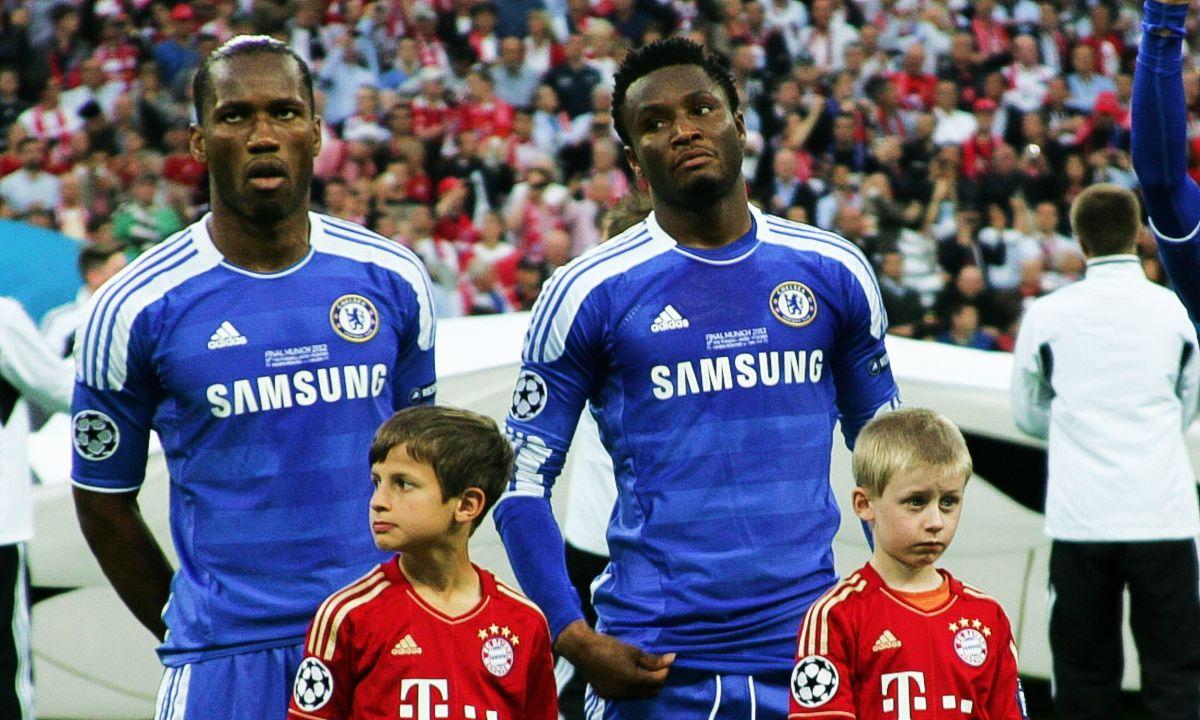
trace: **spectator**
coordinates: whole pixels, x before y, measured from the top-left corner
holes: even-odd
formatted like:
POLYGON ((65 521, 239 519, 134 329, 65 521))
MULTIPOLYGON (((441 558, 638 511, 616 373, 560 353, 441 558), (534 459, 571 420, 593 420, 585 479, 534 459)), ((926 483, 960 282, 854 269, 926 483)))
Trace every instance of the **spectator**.
POLYGON ((82 125, 80 117, 62 105, 59 81, 52 79, 45 84, 38 103, 24 111, 16 120, 26 128, 30 136, 43 141, 66 141, 72 133, 79 131, 82 125))
POLYGON ((116 209, 113 217, 115 237, 135 252, 140 253, 182 228, 184 223, 175 210, 159 198, 159 177, 153 173, 145 172, 137 177, 131 188, 131 198, 116 209))
POLYGON ((951 80, 939 80, 936 84, 935 102, 932 112, 936 122, 931 141, 938 145, 962 145, 974 134, 978 126, 978 120, 971 114, 959 109, 960 95, 958 86, 951 80))
POLYGON ((540 75, 525 63, 525 48, 521 38, 509 36, 500 40, 500 58, 498 63, 492 67, 490 71, 494 86, 495 94, 503 101, 514 107, 527 108, 532 105, 534 94, 541 80, 540 75))
POLYGON ((156 43, 153 52, 163 84, 172 88, 185 84, 190 78, 190 73, 199 65, 200 57, 195 47, 194 25, 195 15, 190 5, 185 3, 176 5, 171 9, 165 29, 164 37, 156 43))
POLYGON ((18 94, 20 80, 17 71, 10 67, 2 67, 0 71, 0 136, 6 135, 10 126, 17 121, 19 117, 29 106, 18 94))
POLYGON ((811 23, 800 30, 799 41, 803 52, 812 59, 816 67, 823 72, 840 70, 844 65, 845 48, 848 44, 857 40, 858 35, 854 28, 834 13, 834 5, 832 0, 814 0, 810 5, 811 23))
POLYGON ((573 119, 592 110, 592 92, 601 82, 600 74, 596 69, 585 62, 585 44, 582 36, 575 34, 568 37, 563 46, 564 61, 549 70, 543 81, 554 89, 563 110, 573 119))
POLYGON ((925 310, 918 292, 904 284, 904 257, 899 250, 891 250, 883 253, 880 268, 879 278, 881 293, 889 322, 888 332, 896 335, 913 338, 922 335, 925 310))
POLYGON ((21 168, 0 179, 0 196, 14 212, 20 214, 35 209, 53 209, 59 204, 60 195, 58 179, 43 170, 44 148, 42 141, 35 137, 30 137, 21 141, 16 150, 21 162, 21 168))
POLYGON ((938 334, 937 338, 938 342, 979 350, 996 350, 995 337, 979 328, 979 309, 971 303, 959 301, 949 305, 947 329, 938 334))
POLYGON ((920 44, 912 44, 904 53, 900 70, 893 74, 890 79, 896 88, 902 106, 911 111, 928 111, 936 105, 939 83, 937 78, 925 70, 925 50, 920 44))
POLYGON ((497 280, 494 264, 482 258, 475 258, 468 267, 465 282, 461 283, 462 305, 465 315, 487 315, 508 312, 511 308, 510 304, 497 280))
POLYGON ((1080 42, 1071 53, 1072 63, 1072 71, 1066 78, 1067 86, 1070 94, 1066 102, 1067 106, 1079 113, 1092 113, 1102 92, 1116 92, 1116 86, 1112 79, 1097 72, 1095 49, 1090 45, 1080 42))

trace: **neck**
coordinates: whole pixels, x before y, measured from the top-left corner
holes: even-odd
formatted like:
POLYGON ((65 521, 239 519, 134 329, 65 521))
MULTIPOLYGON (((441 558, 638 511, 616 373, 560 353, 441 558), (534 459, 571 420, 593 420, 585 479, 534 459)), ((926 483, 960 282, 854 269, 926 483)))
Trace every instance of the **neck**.
POLYGON ((482 596, 482 585, 478 574, 470 563, 466 543, 456 547, 436 547, 404 552, 399 558, 399 567, 422 599, 447 615, 456 616, 468 611, 476 605, 482 596))
POLYGON ((302 259, 309 249, 309 223, 306 203, 300 210, 277 222, 268 224, 258 223, 234 213, 217 202, 213 206, 209 230, 213 243, 226 260, 235 265, 256 272, 274 272, 287 268, 302 259))
POLYGON ((900 562, 877 549, 869 562, 888 587, 905 592, 922 592, 934 590, 941 586, 943 578, 936 570, 933 565, 924 565, 917 567, 910 566, 900 562))
POLYGON ((740 173, 732 191, 711 205, 700 209, 676 207, 661 201, 654 202, 656 218, 661 228, 682 246, 710 249, 722 247, 735 241, 750 231, 751 219, 747 208, 748 200, 744 181, 740 173))

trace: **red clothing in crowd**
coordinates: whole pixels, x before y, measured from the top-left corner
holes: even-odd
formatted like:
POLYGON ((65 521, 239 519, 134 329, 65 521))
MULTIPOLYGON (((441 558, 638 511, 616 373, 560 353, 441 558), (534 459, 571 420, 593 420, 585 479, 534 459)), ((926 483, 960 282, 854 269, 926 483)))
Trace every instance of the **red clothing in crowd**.
POLYGON ((511 133, 515 112, 510 104, 496 98, 486 103, 466 102, 458 107, 458 131, 472 130, 484 137, 496 135, 502 137, 506 137, 511 133))

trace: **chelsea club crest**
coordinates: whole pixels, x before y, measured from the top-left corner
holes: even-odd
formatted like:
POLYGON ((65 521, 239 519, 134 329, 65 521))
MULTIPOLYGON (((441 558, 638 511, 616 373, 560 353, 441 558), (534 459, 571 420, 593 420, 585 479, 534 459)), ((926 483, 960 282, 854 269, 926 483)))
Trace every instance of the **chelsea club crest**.
POLYGON ((347 294, 336 299, 330 309, 330 321, 333 329, 341 337, 351 342, 362 343, 374 338, 379 326, 379 317, 377 309, 368 298, 355 294, 347 294))
POLYGON ((794 281, 788 281, 777 285, 771 293, 769 302, 771 310, 775 317, 786 325, 793 327, 803 327, 809 324, 817 317, 817 305, 814 294, 809 287, 802 283, 794 281))

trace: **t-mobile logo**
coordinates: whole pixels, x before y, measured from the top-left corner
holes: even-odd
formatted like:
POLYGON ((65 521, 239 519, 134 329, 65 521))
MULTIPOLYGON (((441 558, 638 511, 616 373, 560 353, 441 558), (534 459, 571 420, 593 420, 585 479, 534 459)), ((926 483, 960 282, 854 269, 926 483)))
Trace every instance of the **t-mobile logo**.
MULTIPOLYGON (((927 701, 924 695, 925 685, 923 673, 918 671, 905 672, 882 674, 881 679, 883 700, 882 707, 884 713, 897 712, 896 720, 912 720, 912 711, 926 711, 927 701), (893 685, 897 686, 895 696, 890 696, 890 690, 893 685)), ((951 695, 943 695, 941 699, 942 710, 958 710, 965 714, 970 715, 973 709, 973 700, 964 699, 951 695)))
POLYGON ((927 706, 926 698, 922 695, 925 691, 925 686, 923 673, 918 671, 882 674, 881 678, 883 701, 883 713, 897 712, 897 720, 911 720, 912 710, 925 711, 927 706), (890 697, 890 690, 893 685, 897 686, 895 697, 890 697), (916 689, 916 695, 910 690, 914 684, 916 689))
POLYGON ((448 681, 444 679, 435 680, 431 679, 405 679, 401 681, 400 696, 399 717, 406 720, 442 720, 449 717, 448 692, 448 681), (415 705, 405 703, 411 694, 415 695, 415 705), (432 695, 435 690, 439 696, 436 700, 432 695), (411 692, 415 687, 416 693, 411 692))
MULTIPOLYGON (((405 720, 446 720, 450 718, 450 711, 447 680, 415 679, 406 679, 401 681, 400 696, 399 717, 405 720), (405 704, 410 695, 415 695, 415 704, 405 704), (415 693, 411 692, 415 688, 415 693)), ((500 714, 493 710, 477 710, 474 706, 466 705, 463 709, 462 720, 500 720, 500 714)))

